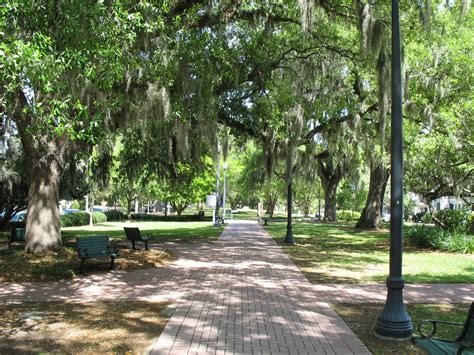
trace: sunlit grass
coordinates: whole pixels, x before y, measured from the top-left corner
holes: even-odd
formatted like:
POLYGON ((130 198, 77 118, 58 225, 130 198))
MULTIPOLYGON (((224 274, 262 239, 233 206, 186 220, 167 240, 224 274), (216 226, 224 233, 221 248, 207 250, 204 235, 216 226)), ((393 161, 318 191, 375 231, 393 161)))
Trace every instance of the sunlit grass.
POLYGON ((64 238, 101 234, 105 234, 112 238, 125 238, 124 227, 138 227, 143 234, 152 234, 154 241, 197 242, 213 242, 217 240, 224 227, 213 227, 211 222, 165 222, 143 221, 137 222, 123 221, 121 222, 107 222, 90 226, 86 226, 62 228, 62 234, 64 238))
MULTIPOLYGON (((353 229, 350 225, 339 224, 305 223, 296 223, 293 228, 296 245, 283 247, 295 263, 312 283, 354 283, 378 281, 384 281, 388 274, 389 252, 389 230, 369 231, 361 231, 353 229)), ((424 249, 418 249, 406 244, 403 256, 403 273, 406 282, 446 283, 457 282, 469 283, 474 282, 474 255, 455 254, 436 252, 424 249)), ((266 229, 274 238, 280 244, 286 231, 286 223, 271 223, 266 229)))

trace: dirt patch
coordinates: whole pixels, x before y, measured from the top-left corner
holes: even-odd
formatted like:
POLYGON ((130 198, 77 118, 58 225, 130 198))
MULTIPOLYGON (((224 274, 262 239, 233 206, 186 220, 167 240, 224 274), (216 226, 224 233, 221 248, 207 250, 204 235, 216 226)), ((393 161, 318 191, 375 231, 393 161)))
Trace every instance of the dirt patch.
POLYGON ((26 302, 19 304, 0 304, 0 354, 7 354, 51 352, 57 353, 110 352, 125 352, 140 353, 153 344, 154 339, 160 335, 171 314, 169 304, 165 303, 131 302, 105 302, 83 303, 53 302, 26 302))
MULTIPOLYGON (((381 340, 374 336, 374 327, 377 319, 383 308, 383 304, 335 304, 331 306, 343 319, 354 332, 366 345, 373 354, 426 354, 423 350, 412 344, 411 340, 399 341, 393 341, 381 340)), ((469 305, 463 304, 411 304, 407 306, 407 311, 411 317, 415 328, 415 335, 419 335, 416 328, 422 319, 441 319, 456 322, 463 323, 466 317, 469 305)), ((460 329, 456 327, 440 327, 435 336, 448 339, 455 339, 459 334, 460 329)))
MULTIPOLYGON (((75 250, 70 247, 65 247, 56 252, 50 252, 37 255, 31 255, 20 249, 15 248, 0 250, 0 282, 20 282, 43 281, 56 281, 66 279, 73 279, 79 273, 80 265, 80 261, 75 250)), ((177 258, 171 251, 158 249, 152 249, 148 251, 142 250, 136 250, 132 251, 129 247, 123 247, 119 245, 119 251, 120 257, 117 258, 115 265, 117 270, 128 271, 155 267, 169 263, 177 259, 177 258)), ((86 260, 86 265, 85 269, 88 274, 100 272, 105 272, 110 269, 110 258, 86 260)))

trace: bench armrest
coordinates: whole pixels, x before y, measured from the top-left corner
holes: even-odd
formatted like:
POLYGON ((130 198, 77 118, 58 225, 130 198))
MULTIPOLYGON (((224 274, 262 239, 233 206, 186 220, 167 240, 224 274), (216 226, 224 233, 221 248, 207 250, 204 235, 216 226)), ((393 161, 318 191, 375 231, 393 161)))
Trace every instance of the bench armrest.
POLYGON ((474 344, 466 344, 462 342, 461 341, 461 346, 458 351, 458 354, 463 354, 465 351, 474 352, 474 344))
POLYGON ((423 338, 428 338, 428 339, 435 335, 435 334, 437 330, 437 324, 441 324, 464 327, 464 324, 451 322, 439 320, 434 320, 428 319, 420 322, 418 326, 418 330, 420 334, 423 338), (422 328, 423 324, 431 323, 433 327, 432 331, 428 334, 423 333, 422 328))
POLYGON ((83 258, 88 257, 88 250, 86 249, 79 249, 79 247, 77 251, 78 251, 79 258, 83 258))

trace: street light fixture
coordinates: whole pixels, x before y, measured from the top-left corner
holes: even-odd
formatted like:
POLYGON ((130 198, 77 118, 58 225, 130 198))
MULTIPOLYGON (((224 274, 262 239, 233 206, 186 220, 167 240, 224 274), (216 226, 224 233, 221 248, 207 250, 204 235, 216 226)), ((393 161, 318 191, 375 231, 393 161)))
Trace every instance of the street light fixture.
POLYGON ((375 336, 389 340, 410 338, 413 332, 413 327, 411 319, 405 309, 403 302, 403 296, 404 280, 402 274, 402 258, 403 246, 402 242, 403 212, 403 147, 402 102, 401 71, 401 48, 399 14, 399 5, 398 0, 392 0, 392 89, 391 124, 391 197, 390 240, 390 262, 389 276, 386 282, 388 290, 385 307, 379 316, 375 326, 375 336))

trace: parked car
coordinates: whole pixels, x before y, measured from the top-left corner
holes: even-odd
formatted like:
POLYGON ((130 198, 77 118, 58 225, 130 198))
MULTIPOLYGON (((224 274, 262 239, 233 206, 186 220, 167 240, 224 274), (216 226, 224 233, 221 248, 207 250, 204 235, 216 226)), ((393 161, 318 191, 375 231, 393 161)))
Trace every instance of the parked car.
POLYGON ((16 223, 25 222, 27 214, 27 211, 18 211, 10 220, 10 222, 16 223))
POLYGON ((92 209, 93 212, 105 212, 109 209, 107 207, 99 206, 93 206, 92 209))
POLYGON ((75 213, 80 212, 78 209, 65 209, 63 212, 64 215, 75 213))

